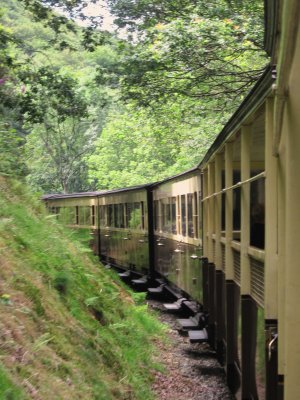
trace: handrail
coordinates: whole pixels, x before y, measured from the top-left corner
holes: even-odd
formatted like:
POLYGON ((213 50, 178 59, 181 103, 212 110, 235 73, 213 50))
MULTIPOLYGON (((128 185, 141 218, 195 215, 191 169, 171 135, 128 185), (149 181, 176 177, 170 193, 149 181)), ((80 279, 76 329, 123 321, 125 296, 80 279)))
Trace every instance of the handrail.
POLYGON ((243 181, 236 183, 236 184, 229 187, 225 188, 218 192, 216 192, 202 199, 202 203, 203 202, 213 197, 215 197, 230 190, 234 190, 236 188, 240 187, 245 184, 250 183, 257 180, 262 178, 266 178, 266 173, 264 170, 262 173, 255 175, 255 176, 243 181))

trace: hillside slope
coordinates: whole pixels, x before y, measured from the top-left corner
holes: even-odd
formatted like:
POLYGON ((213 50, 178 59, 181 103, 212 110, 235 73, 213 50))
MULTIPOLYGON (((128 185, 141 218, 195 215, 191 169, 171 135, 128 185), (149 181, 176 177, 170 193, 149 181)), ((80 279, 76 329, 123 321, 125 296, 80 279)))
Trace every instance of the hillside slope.
POLYGON ((148 313, 144 305, 136 305, 126 290, 117 281, 113 273, 105 270, 86 248, 72 238, 72 232, 61 227, 52 216, 48 216, 39 201, 33 198, 20 183, 9 182, 0 176, 0 399, 84 400, 95 399, 152 399, 149 387, 151 380, 153 341, 163 331, 156 319, 148 313))

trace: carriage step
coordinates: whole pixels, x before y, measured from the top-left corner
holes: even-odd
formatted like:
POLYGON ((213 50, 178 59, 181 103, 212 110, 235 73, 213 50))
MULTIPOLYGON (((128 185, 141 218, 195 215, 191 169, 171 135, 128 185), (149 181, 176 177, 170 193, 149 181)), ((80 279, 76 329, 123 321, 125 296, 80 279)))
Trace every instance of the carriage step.
POLYGON ((120 273, 118 273, 118 275, 123 281, 128 281, 130 279, 131 271, 128 270, 120 273))
POLYGON ((208 334, 206 329, 205 328, 201 330, 193 330, 188 332, 190 342, 193 343, 203 343, 208 341, 208 334))
POLYGON ((163 304, 163 307, 168 311, 178 311, 182 310, 183 304, 187 299, 183 297, 179 299, 176 302, 172 303, 167 303, 163 304))
POLYGON ((206 324, 206 318, 205 314, 201 313, 198 313, 194 316, 189 318, 183 319, 177 319, 177 323, 180 325, 180 329, 189 330, 189 329, 193 330, 197 330, 203 328, 206 324))
POLYGON ((135 289, 133 290, 140 291, 146 291, 148 284, 148 276, 143 276, 143 277, 131 280, 131 286, 135 289))
POLYGON ((132 284, 137 285, 143 285, 147 284, 148 280, 148 277, 147 276, 143 276, 143 277, 136 279, 131 280, 132 284))
POLYGON ((166 302, 167 293, 166 288, 166 284, 161 284, 161 285, 157 287, 149 288, 147 290, 148 297, 161 301, 165 300, 166 302))
POLYGON ((193 316, 194 315, 199 312, 199 305, 194 301, 185 301, 183 304, 183 306, 185 310, 188 313, 193 316))
POLYGON ((128 269, 127 271, 125 271, 121 273, 117 274, 121 277, 129 277, 131 273, 128 269))
POLYGON ((164 290, 165 284, 161 284, 160 286, 153 288, 148 288, 148 293, 151 294, 162 294, 164 290))

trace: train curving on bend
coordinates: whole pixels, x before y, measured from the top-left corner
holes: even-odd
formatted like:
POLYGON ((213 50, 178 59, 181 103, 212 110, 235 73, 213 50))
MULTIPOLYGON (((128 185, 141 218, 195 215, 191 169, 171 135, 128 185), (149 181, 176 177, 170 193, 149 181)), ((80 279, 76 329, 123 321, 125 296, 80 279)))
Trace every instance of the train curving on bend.
POLYGON ((100 192, 43 196, 48 208, 69 226, 91 229, 94 236, 94 250, 105 263, 122 268, 127 277, 146 276, 150 281, 160 276, 176 293, 196 300, 208 316, 207 325, 208 339, 222 361, 230 388, 238 399, 296 400, 300 395, 300 263, 300 7, 299 0, 265 0, 266 24, 265 47, 271 58, 271 64, 223 129, 199 165, 191 170, 157 183, 136 187, 100 192))

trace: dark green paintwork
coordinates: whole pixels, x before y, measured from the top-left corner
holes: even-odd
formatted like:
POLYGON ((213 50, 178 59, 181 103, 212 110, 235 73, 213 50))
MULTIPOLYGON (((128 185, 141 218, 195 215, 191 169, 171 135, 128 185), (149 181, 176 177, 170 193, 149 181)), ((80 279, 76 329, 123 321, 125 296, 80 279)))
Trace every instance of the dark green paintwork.
POLYGON ((195 246, 165 238, 155 236, 155 261, 156 269, 160 274, 166 278, 177 287, 190 295, 194 299, 203 304, 202 265, 200 258, 202 254, 202 250, 199 246, 195 246), (198 256, 198 258, 191 258, 192 254, 198 256), (174 251, 178 249, 181 251, 174 251))
POLYGON ((141 274, 147 274, 149 267, 149 261, 148 238, 143 232, 139 233, 133 233, 127 230, 129 229, 119 230, 114 230, 111 228, 102 230, 100 236, 101 255, 105 258, 106 261, 121 267, 135 271, 141 274))

